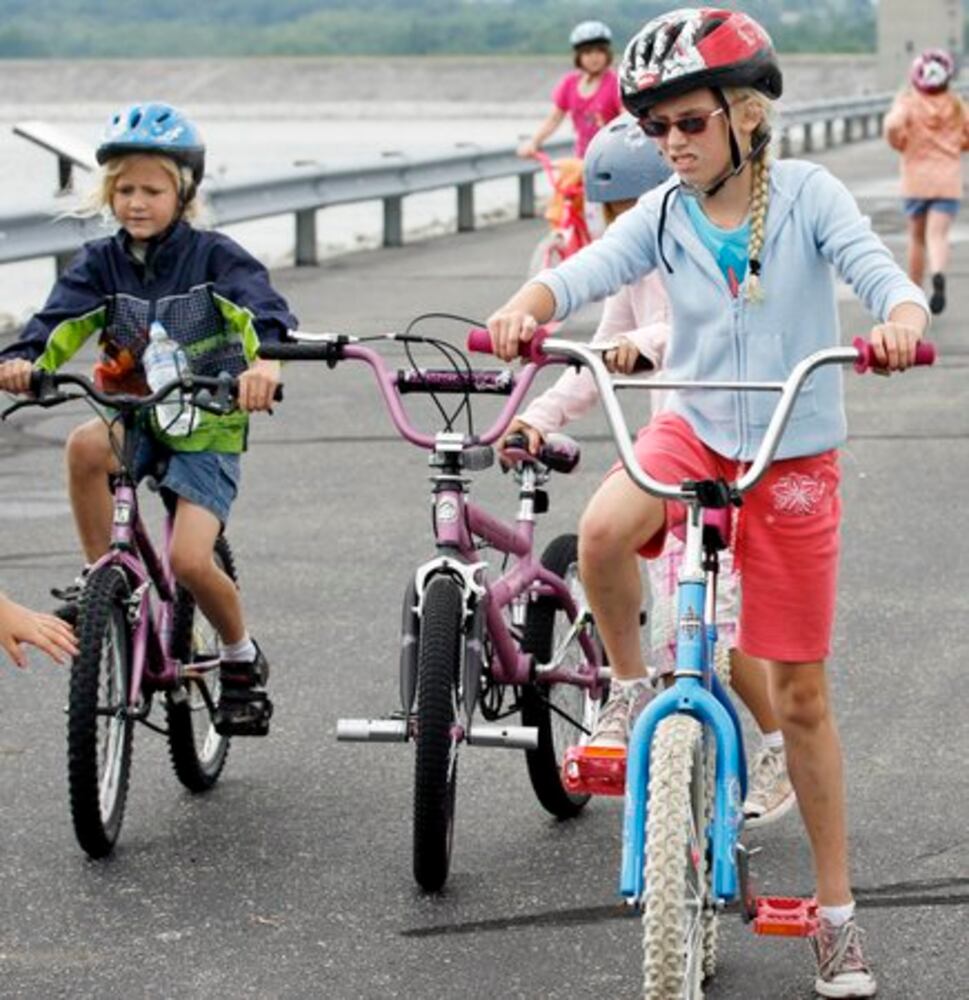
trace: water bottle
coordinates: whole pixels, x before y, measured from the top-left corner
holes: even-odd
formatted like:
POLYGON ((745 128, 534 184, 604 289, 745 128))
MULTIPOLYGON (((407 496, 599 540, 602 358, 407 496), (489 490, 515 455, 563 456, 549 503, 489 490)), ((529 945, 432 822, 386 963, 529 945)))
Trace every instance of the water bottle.
MULTIPOLYGON (((149 342, 143 354, 142 362, 149 386, 153 392, 189 371, 187 359, 183 350, 168 334, 162 323, 156 320, 151 325, 149 331, 149 342)), ((176 437, 187 436, 197 426, 197 410, 184 401, 179 393, 174 392, 154 408, 159 429, 168 435, 176 437)))

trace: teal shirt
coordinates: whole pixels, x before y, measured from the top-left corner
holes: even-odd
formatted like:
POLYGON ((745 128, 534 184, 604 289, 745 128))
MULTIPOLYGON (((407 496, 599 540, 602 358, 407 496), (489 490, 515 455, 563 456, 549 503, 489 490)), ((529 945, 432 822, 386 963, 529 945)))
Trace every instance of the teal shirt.
POLYGON ((709 250, 726 280, 732 296, 736 298, 746 275, 748 263, 748 252, 750 233, 750 224, 747 220, 739 227, 731 229, 723 229, 711 222, 695 197, 688 196, 683 199, 688 215, 702 243, 709 250))

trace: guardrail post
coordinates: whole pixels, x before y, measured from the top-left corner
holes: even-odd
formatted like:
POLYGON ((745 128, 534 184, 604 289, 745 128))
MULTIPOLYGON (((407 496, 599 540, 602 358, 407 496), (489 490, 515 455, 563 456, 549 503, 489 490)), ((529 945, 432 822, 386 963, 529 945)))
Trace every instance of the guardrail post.
POLYGON ((876 136, 882 136, 884 129, 885 112, 881 111, 875 115, 876 130, 877 128, 876 136))
POLYGON ((792 148, 789 128, 784 127, 781 132, 780 143, 780 158, 789 158, 792 154, 792 148))
POLYGON ((469 232, 475 229, 474 207, 474 183, 457 184, 457 226, 458 232, 469 232))
POLYGON ((827 119, 824 123, 824 144, 825 148, 830 148, 834 143, 834 119, 827 119))
POLYGON ((523 173, 519 175, 519 219, 535 218, 535 186, 534 181, 535 177, 535 173, 523 173))
POLYGON ((318 265, 316 219, 316 209, 308 209, 295 212, 296 228, 295 266, 313 266, 318 265))
POLYGON ((867 139, 871 137, 871 116, 867 114, 863 115, 861 120, 862 124, 862 138, 867 139))
POLYGON ((387 247, 399 247, 403 245, 403 227, 402 196, 397 195, 383 198, 384 214, 384 222, 383 245, 387 247))
POLYGON ((812 152, 814 147, 813 134, 813 122, 805 122, 803 126, 803 135, 802 148, 804 152, 812 152))

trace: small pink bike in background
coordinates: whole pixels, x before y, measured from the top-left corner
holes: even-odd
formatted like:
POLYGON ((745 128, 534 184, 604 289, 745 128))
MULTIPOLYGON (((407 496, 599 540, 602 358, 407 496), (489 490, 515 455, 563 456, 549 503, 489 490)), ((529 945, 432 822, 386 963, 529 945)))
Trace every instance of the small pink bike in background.
POLYGON ((528 273, 533 275, 546 268, 554 267, 591 242, 591 237, 585 216, 581 160, 571 159, 551 161, 547 154, 537 151, 532 155, 542 166, 553 192, 552 204, 546 214, 551 226, 550 230, 541 240, 533 252, 528 273))

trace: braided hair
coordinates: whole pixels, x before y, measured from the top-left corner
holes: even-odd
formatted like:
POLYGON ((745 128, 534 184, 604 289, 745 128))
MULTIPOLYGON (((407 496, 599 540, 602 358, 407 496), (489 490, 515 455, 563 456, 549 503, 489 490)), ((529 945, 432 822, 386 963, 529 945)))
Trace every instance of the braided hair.
MULTIPOLYGON (((745 292, 747 300, 754 303, 763 301, 764 294, 760 279, 762 267, 761 255, 765 238, 770 186, 770 166, 771 158, 769 145, 765 145, 762 151, 751 160, 752 190, 749 216, 750 226, 750 236, 748 246, 748 265, 745 292)), ((762 109, 763 119, 751 136, 751 144, 755 147, 770 134, 770 118, 772 107, 769 100, 762 94, 752 88, 732 88, 726 92, 731 103, 748 100, 755 102, 762 109)))

